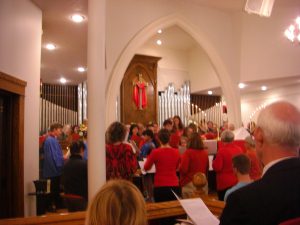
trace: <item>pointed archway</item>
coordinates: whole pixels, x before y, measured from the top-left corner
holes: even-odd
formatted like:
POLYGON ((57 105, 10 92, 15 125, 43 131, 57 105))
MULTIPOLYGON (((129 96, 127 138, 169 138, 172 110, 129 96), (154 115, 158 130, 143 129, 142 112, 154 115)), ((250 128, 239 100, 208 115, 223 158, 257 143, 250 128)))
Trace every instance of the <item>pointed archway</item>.
POLYGON ((179 26, 182 29, 194 38, 197 43, 202 47, 208 56, 215 70, 220 82, 228 107, 228 117, 230 121, 238 126, 241 124, 240 97, 235 83, 230 75, 228 68, 220 56, 218 51, 206 35, 200 32, 194 26, 179 15, 176 14, 158 19, 141 30, 131 40, 124 49, 114 67, 108 81, 106 91, 106 125, 108 126, 112 121, 116 120, 116 113, 110 113, 116 111, 116 105, 115 103, 119 92, 119 88, 123 78, 123 76, 130 61, 139 47, 143 45, 146 41, 154 35, 158 29, 165 28, 175 25, 179 26))

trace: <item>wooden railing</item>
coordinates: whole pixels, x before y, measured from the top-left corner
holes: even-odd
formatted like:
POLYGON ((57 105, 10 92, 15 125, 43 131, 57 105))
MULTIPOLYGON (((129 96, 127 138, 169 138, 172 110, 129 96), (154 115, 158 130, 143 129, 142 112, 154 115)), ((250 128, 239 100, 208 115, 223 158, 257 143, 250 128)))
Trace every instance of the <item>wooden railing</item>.
MULTIPOLYGON (((63 225, 84 225, 85 217, 87 212, 77 212, 75 213, 69 213, 41 216, 21 218, 8 219, 0 220, 0 225, 48 225, 52 224, 63 225)), ((153 203, 147 203, 147 216, 149 221, 161 218, 164 218, 174 216, 183 216, 186 214, 178 201, 169 201, 171 202, 153 203)), ((204 199, 204 201, 207 206, 214 215, 218 217, 221 215, 225 203, 220 201, 212 200, 208 199, 204 199)))

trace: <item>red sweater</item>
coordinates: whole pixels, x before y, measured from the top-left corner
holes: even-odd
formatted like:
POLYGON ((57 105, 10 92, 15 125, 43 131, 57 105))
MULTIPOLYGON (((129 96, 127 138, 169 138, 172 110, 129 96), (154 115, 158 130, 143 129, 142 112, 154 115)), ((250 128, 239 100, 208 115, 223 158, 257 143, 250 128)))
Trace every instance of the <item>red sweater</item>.
POLYGON ((179 165, 180 157, 180 155, 178 149, 170 148, 157 148, 159 149, 154 149, 147 158, 144 168, 147 172, 151 167, 155 163, 156 171, 154 179, 154 187, 171 186, 178 186, 178 178, 176 174, 176 171, 179 165))
POLYGON ((237 179, 235 175, 234 174, 232 166, 232 159, 235 155, 242 154, 243 152, 241 148, 232 143, 227 143, 222 145, 222 146, 218 151, 215 159, 213 162, 213 168, 216 172, 217 188, 217 190, 223 190, 227 188, 231 187, 237 183, 237 179))
POLYGON ((260 179, 262 174, 262 169, 259 161, 257 157, 256 152, 255 150, 248 150, 247 153, 246 153, 250 160, 251 165, 249 174, 251 179, 256 180, 260 179))
POLYGON ((183 186, 192 181, 193 177, 197 172, 201 172, 205 174, 206 176, 208 165, 208 154, 207 150, 193 149, 187 149, 183 154, 181 157, 181 163, 179 168, 180 174, 180 185, 183 186))

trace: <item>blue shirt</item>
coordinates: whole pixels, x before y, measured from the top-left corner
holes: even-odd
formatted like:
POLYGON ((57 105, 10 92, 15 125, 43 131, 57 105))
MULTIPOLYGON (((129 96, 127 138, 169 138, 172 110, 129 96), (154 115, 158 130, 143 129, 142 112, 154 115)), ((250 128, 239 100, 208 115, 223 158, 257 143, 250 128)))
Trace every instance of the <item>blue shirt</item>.
POLYGON ((48 136, 44 143, 44 149, 43 147, 44 153, 44 158, 43 173, 43 177, 45 178, 49 178, 59 176, 62 174, 62 171, 64 163, 63 155, 61 147, 59 143, 56 138, 52 136, 48 136))
POLYGON ((239 189, 240 188, 241 188, 251 183, 252 182, 240 182, 238 183, 234 186, 227 190, 224 197, 224 201, 226 201, 229 195, 233 192, 239 189))
POLYGON ((153 141, 149 141, 151 142, 146 142, 141 148, 139 158, 141 159, 146 158, 149 154, 151 150, 155 148, 155 143, 154 145, 153 141))

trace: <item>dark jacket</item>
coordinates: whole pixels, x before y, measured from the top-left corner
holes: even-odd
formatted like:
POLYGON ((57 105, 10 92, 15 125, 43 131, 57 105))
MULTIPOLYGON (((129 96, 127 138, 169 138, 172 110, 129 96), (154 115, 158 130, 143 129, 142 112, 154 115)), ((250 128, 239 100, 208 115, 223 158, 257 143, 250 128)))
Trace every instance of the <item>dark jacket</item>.
POLYGON ((87 199, 88 196, 87 193, 88 188, 87 187, 88 182, 87 169, 87 161, 82 159, 83 158, 79 155, 71 155, 69 159, 66 163, 64 167, 63 174, 63 178, 64 190, 65 194, 70 194, 79 195, 87 199))
POLYGON ((300 158, 291 158, 279 162, 269 168, 261 179, 234 192, 229 196, 224 210, 220 220, 220 225, 239 225, 243 224, 250 225, 274 225, 292 218, 300 217, 300 158))

